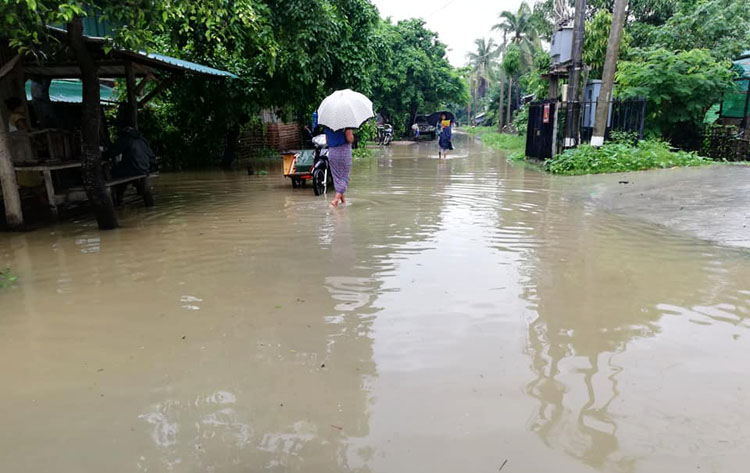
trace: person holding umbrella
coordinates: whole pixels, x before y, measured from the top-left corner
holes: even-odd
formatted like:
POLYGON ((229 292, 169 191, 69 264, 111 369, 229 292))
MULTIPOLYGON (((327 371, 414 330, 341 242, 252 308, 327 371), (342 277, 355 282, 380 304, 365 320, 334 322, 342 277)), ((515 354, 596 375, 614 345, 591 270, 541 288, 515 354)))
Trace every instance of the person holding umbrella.
POLYGON ((340 91, 336 91, 322 102, 318 110, 318 123, 326 127, 325 133, 329 149, 328 158, 336 194, 330 205, 335 207, 346 202, 345 194, 348 188, 352 159, 352 144, 354 140, 353 129, 359 128, 363 123, 374 116, 372 102, 361 94, 348 89, 340 91))
POLYGON ((348 128, 336 131, 326 128, 325 133, 329 151, 328 157, 333 179, 334 187, 336 191, 335 197, 331 202, 332 206, 337 207, 339 203, 345 204, 346 200, 344 195, 348 187, 352 162, 352 144, 354 141, 353 130, 348 128))

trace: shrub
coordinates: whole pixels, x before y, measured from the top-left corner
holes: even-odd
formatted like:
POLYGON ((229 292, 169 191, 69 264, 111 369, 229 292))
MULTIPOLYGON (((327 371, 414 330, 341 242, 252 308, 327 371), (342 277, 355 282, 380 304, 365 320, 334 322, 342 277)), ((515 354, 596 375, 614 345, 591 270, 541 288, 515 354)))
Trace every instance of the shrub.
POLYGON ((589 145, 583 145, 575 149, 570 149, 545 162, 545 170, 555 174, 574 175, 633 171, 657 168, 668 168, 678 166, 696 166, 710 164, 712 160, 684 151, 674 151, 664 142, 656 140, 639 141, 636 146, 625 143, 610 142, 600 148, 596 148, 589 145))

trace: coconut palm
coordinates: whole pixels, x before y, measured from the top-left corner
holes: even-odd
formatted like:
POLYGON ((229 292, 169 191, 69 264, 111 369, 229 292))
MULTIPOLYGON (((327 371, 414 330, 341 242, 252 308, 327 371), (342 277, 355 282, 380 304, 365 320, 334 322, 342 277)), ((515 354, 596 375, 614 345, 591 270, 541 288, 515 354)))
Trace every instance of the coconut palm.
POLYGON ((476 52, 471 52, 466 55, 469 64, 477 75, 486 81, 490 79, 490 72, 493 66, 495 60, 501 52, 501 48, 496 45, 494 39, 479 38, 475 40, 476 52))
POLYGON ((469 67, 471 67, 471 76, 469 80, 471 87, 472 102, 473 101, 484 96, 486 89, 490 82, 495 61, 502 51, 493 39, 480 38, 475 40, 476 51, 468 53, 466 57, 469 67))
POLYGON ((503 43, 506 44, 509 42, 518 46, 522 52, 524 67, 530 67, 533 59, 533 52, 541 45, 539 35, 532 20, 532 11, 529 5, 524 0, 516 13, 509 11, 503 11, 499 16, 501 22, 493 26, 493 30, 500 30, 503 34, 503 43))

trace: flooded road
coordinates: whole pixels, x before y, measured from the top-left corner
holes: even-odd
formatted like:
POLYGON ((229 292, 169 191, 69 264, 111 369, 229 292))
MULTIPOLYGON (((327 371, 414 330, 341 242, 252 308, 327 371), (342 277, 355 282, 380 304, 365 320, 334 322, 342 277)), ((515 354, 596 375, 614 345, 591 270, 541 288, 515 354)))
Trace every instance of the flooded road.
POLYGON ((533 169, 508 164, 503 156, 459 135, 457 152, 441 163, 432 145, 394 146, 372 159, 355 162, 348 206, 334 210, 309 188, 295 189, 277 173, 261 176, 216 172, 163 175, 157 184, 155 209, 127 208, 120 216, 124 229, 100 234, 91 220, 72 222, 26 234, 0 234, 0 268, 10 266, 19 279, 15 287, 0 290, 0 471, 7 472, 470 472, 741 472, 750 461, 750 252, 715 246, 614 214, 593 204, 576 178, 552 178, 533 169))

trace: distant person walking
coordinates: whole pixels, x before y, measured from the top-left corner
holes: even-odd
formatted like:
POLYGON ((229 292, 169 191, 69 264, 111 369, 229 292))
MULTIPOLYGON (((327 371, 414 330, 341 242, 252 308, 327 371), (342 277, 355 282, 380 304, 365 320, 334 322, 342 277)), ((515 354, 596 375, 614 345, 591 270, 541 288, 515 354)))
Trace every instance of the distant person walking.
POLYGON ((441 129, 438 142, 439 148, 439 157, 443 158, 447 158, 448 151, 453 150, 452 140, 452 136, 451 121, 447 118, 446 114, 442 114, 441 119, 439 123, 441 129))
POLYGON ((352 144, 354 140, 353 130, 349 129, 334 131, 326 128, 325 132, 329 149, 328 157, 333 179, 334 186, 336 193, 334 198, 331 202, 332 206, 337 207, 339 203, 346 204, 345 194, 347 190, 350 177, 350 173, 352 162, 352 144))

